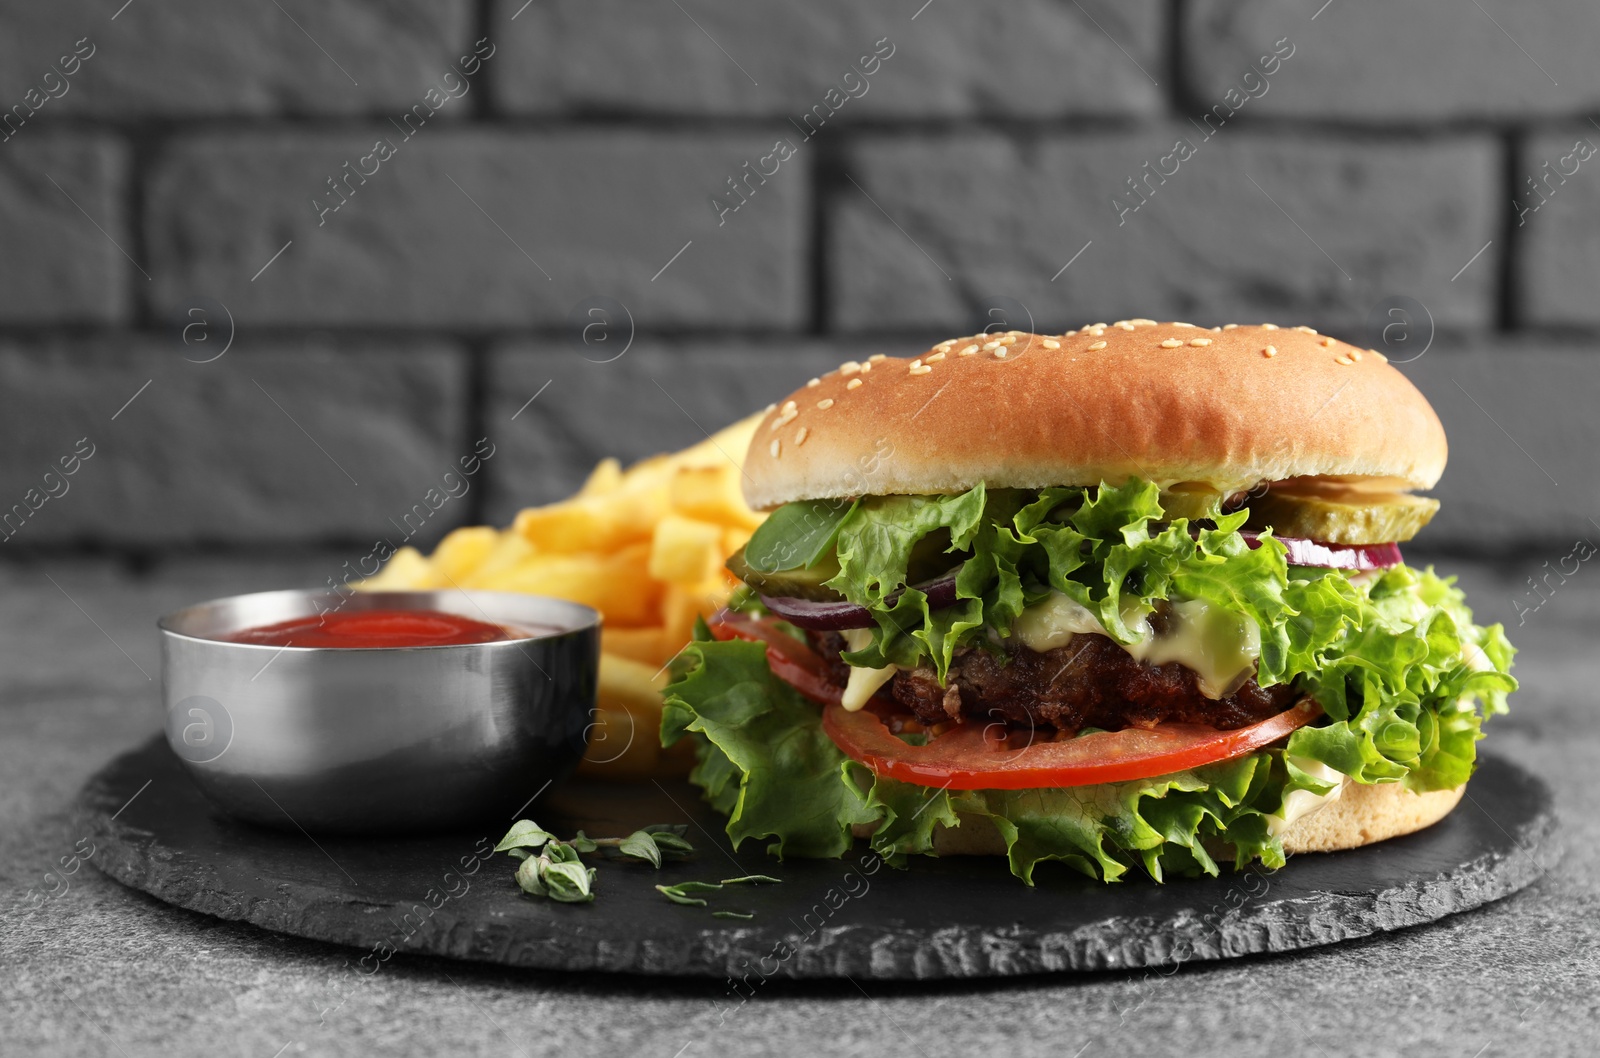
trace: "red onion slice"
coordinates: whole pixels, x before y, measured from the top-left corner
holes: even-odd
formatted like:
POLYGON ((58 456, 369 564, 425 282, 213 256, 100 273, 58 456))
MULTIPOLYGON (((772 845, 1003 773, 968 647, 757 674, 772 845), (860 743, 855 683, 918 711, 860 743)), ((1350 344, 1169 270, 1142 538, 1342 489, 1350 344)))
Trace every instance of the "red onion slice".
MULTIPOLYGON (((1295 566, 1364 571, 1383 569, 1400 564, 1403 560, 1398 543, 1388 543, 1369 545, 1342 545, 1291 537, 1273 537, 1285 546, 1287 565, 1295 566)), ((1240 531, 1248 546, 1253 549, 1260 547, 1259 534, 1253 531, 1240 531)))
MULTIPOLYGON (((776 597, 761 595, 762 601, 773 614, 798 626, 819 631, 833 631, 845 629, 873 627, 876 623, 867 609, 845 601, 821 601, 792 597, 776 597)), ((956 579, 959 567, 934 580, 913 586, 927 595, 930 609, 944 608, 956 602, 956 579)))

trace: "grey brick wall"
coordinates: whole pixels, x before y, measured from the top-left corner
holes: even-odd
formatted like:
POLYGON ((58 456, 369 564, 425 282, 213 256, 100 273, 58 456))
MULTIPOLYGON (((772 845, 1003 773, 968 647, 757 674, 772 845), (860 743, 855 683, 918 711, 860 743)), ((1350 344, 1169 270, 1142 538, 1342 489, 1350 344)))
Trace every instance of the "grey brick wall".
POLYGON ((732 0, 324 0, 64 0, 0 7, 0 510, 11 508, 86 437, 94 454, 7 540, 8 549, 98 547, 120 550, 356 544, 388 531, 480 437, 497 446, 471 491, 429 517, 424 543, 455 523, 507 519, 518 506, 564 495, 603 454, 635 457, 688 444, 840 360, 966 330, 1002 299, 1048 330, 1126 315, 1306 323, 1368 345, 1384 299, 1416 298, 1433 321, 1427 354, 1403 366, 1445 418, 1453 451, 1432 543, 1491 550, 1597 532, 1600 289, 1600 20, 1570 0, 1389 5, 1271 0, 736 2, 732 0), (610 314, 609 345, 587 348, 576 337, 591 307, 610 314))

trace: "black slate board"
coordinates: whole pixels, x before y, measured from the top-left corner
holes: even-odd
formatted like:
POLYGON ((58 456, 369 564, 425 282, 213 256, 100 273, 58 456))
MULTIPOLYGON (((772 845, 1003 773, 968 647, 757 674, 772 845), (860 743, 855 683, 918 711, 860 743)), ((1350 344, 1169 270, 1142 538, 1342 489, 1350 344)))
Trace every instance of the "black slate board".
POLYGON ((563 833, 581 826, 594 836, 621 834, 646 823, 687 821, 699 855, 656 872, 645 865, 602 862, 594 905, 558 905, 521 894, 513 880, 514 860, 487 851, 509 821, 486 822, 483 833, 421 837, 413 840, 326 838, 254 828, 223 817, 204 799, 160 738, 109 763, 79 794, 78 817, 96 847, 91 862, 114 878, 178 906, 287 933, 366 949, 351 962, 371 972, 399 950, 536 968, 744 977, 857 977, 905 979, 999 976, 1043 971, 1122 969, 1299 949, 1424 923, 1504 897, 1537 879, 1555 855, 1550 793, 1538 780, 1510 763, 1488 756, 1457 811, 1427 831, 1351 852, 1294 856, 1283 870, 1154 884, 1140 877, 1107 887, 1053 864, 1040 867, 1032 890, 1011 877, 1000 859, 919 859, 906 871, 888 868, 863 847, 845 860, 775 862, 750 843, 737 854, 727 845, 717 818, 685 783, 630 787, 572 782, 539 804, 539 822, 563 833), (673 905, 652 888, 656 883, 720 879, 753 873, 778 875, 782 885, 724 888, 706 909, 673 905), (755 913, 749 921, 712 917, 718 907, 755 913))

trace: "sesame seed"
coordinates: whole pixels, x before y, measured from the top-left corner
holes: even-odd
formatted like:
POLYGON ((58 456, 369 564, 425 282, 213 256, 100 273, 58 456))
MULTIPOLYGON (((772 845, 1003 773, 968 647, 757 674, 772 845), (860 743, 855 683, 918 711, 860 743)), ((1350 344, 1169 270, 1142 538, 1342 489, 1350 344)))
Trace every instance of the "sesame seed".
POLYGON ((939 351, 925 357, 926 362, 930 363, 943 361, 946 357, 946 351, 939 351))
POLYGON ((1115 326, 1120 329, 1131 331, 1135 330, 1135 325, 1129 321, 1119 321, 1115 326))
POLYGON ((1301 325, 1303 326, 1296 326, 1294 330, 1312 335, 1316 335, 1319 333, 1315 330, 1316 329, 1301 325))
POLYGON ((853 378, 846 385, 846 390, 853 390, 860 387, 862 384, 862 380, 858 378, 853 378))
POLYGON ((1098 351, 1107 348, 1108 343, 1103 340, 1092 343, 1088 347, 1088 351, 1098 351))
POLYGON ((1219 326, 1214 326, 1210 329, 1214 332, 1220 333, 1223 328, 1219 326))
POLYGON ((1348 366, 1355 362, 1348 357, 1342 355, 1336 358, 1336 363, 1348 366))
POLYGON ((793 400, 788 400, 781 407, 781 409, 785 414, 797 410, 797 403, 793 400))
POLYGON ((795 444, 797 447, 803 444, 809 433, 808 427, 801 426, 797 431, 795 438, 795 444))
POLYGON ((1079 332, 1077 329, 1066 332, 1062 337, 1072 337, 1077 335, 1079 332))
POLYGON ((1321 344, 1325 347, 1332 347, 1335 341, 1330 337, 1323 337, 1321 344))
POLYGON ((773 458, 778 458, 780 451, 780 441, 777 439, 773 439, 770 445, 770 453, 773 458))
POLYGON ((998 341, 994 341, 983 344, 983 351, 989 351, 991 352, 1001 347, 1002 343, 998 341))
POLYGON ((820 410, 826 410, 832 407, 835 402, 833 398, 825 398, 817 403, 817 408, 820 410))
POLYGON ((806 384, 808 388, 819 386, 821 381, 820 378, 811 378, 806 384))
POLYGON ((1061 346, 1059 341, 1054 339, 1047 338, 1042 340, 1043 347, 1048 350, 1058 350, 1061 346))
POLYGON ((1025 332, 1007 332, 1009 333, 998 341, 1000 345, 1009 347, 1015 344, 1019 335, 1025 332))
POLYGON ((975 345, 970 345, 962 349, 958 352, 958 356, 963 357, 974 355, 978 350, 978 346, 974 344, 975 345))
POLYGON ((1091 325, 1092 328, 1102 331, 1108 326, 1103 322, 1098 322, 1091 325))
POLYGON ((1380 362, 1387 363, 1388 361, 1387 357, 1383 354, 1375 350, 1367 350, 1371 355, 1377 358, 1380 362))
POLYGON ((1264 356, 1268 358, 1276 357, 1277 351, 1274 346, 1268 345, 1262 351, 1264 356))
POLYGON ((931 374, 933 369, 924 365, 912 366, 909 370, 909 375, 917 376, 931 374))
POLYGON ((1189 345, 1196 347, 1202 347, 1212 345, 1212 339, 1206 338, 1196 338, 1190 340, 1189 345))
POLYGON ((1278 325, 1271 323, 1264 323, 1260 325, 1262 330, 1275 331, 1279 329, 1278 325))
POLYGON ((1239 325, 1235 323, 1230 323, 1232 324, 1223 325, 1222 330, 1225 331, 1230 331, 1239 327, 1239 325))
POLYGON ((1172 325, 1176 327, 1190 328, 1194 328, 1195 324, 1184 322, 1174 322, 1172 325))
POLYGON ((914 372, 919 368, 923 366, 923 362, 920 358, 912 360, 909 366, 909 369, 914 372))
MULTIPOLYGON (((876 363, 886 358, 886 354, 874 354, 869 357, 868 363, 876 363)), ((952 342, 940 343, 940 348, 947 348, 954 343, 952 342)))
POLYGON ((1005 359, 1008 354, 1008 349, 1001 347, 994 350, 994 356, 999 359, 1005 359))
POLYGON ((1168 338, 1160 343, 1161 348, 1171 349, 1180 347, 1184 344, 1180 340, 1168 338))
MULTIPOLYGON (((935 348, 946 351, 953 347, 956 343, 956 339, 950 339, 939 343, 935 348)), ((881 358, 883 354, 877 354, 871 358, 875 360, 881 358)))
POLYGON ((861 370, 861 363, 854 361, 849 361, 841 365, 839 372, 846 375, 857 373, 861 370))
POLYGON ((777 405, 774 403, 769 405, 764 409, 764 414, 770 414, 777 409, 777 405))
POLYGON ((1348 349, 1345 355, 1346 355, 1353 361, 1360 361, 1363 355, 1361 351, 1356 349, 1348 349))
POLYGON ((1090 329, 1090 333, 1097 337, 1105 335, 1106 327, 1102 324, 1100 325, 1096 325, 1090 329))
POLYGON ((773 421, 770 426, 771 430, 775 431, 788 423, 798 416, 798 412, 792 401, 785 405, 783 409, 773 421))
POLYGON ((1139 318, 1131 321, 1133 323, 1137 326, 1156 326, 1156 321, 1144 318, 1139 318))

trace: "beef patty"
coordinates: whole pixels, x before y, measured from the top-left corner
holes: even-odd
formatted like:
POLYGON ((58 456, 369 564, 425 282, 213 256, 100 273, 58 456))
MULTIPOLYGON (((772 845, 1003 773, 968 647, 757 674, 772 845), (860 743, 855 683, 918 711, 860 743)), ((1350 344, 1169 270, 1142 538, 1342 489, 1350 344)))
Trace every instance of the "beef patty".
MULTIPOLYGON (((958 650, 942 687, 931 665, 898 672, 886 688, 896 702, 928 725, 959 719, 998 720, 1022 728, 1051 727, 1072 732, 1087 726, 1116 731, 1128 727, 1151 727, 1163 721, 1196 722, 1224 730, 1246 726, 1287 710, 1300 695, 1285 684, 1263 690, 1251 676, 1232 694, 1216 700, 1201 694, 1195 672, 1176 662, 1154 665, 1142 664, 1108 636, 1078 633, 1066 646, 1041 653, 1013 643, 1005 656, 979 649, 958 650)), ((838 657, 846 647, 839 633, 808 632, 811 643, 828 664, 830 678, 842 688, 848 678, 848 666, 838 657)))

